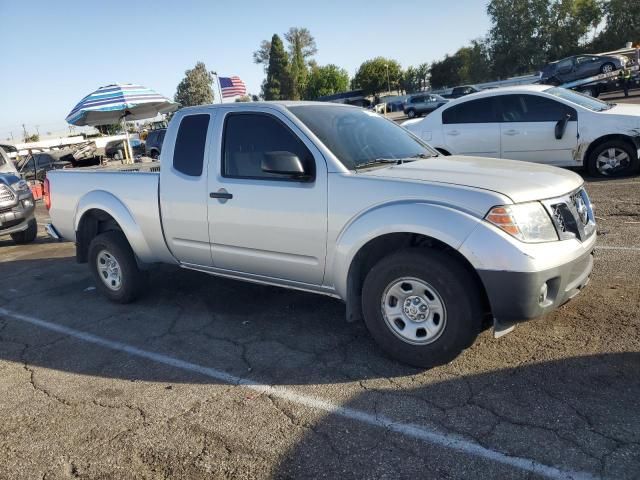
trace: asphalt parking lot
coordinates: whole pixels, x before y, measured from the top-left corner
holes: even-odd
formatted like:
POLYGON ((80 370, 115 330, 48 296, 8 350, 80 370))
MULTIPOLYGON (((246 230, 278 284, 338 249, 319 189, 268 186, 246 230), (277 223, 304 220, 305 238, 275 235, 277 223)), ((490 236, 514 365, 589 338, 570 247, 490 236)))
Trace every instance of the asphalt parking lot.
MULTIPOLYGON (((0 242, 0 478, 389 478, 603 478, 632 479, 640 478, 640 288, 640 177, 613 180, 587 180, 599 224, 599 239, 592 282, 581 295, 548 317, 518 326, 514 332, 496 341, 485 331, 471 348, 451 364, 423 372, 391 361, 374 345, 362 324, 345 324, 343 304, 331 298, 214 278, 202 274, 165 267, 154 270, 149 290, 143 300, 128 306, 110 304, 97 294, 86 265, 75 264, 73 244, 49 241, 41 229, 36 243, 19 247, 1 238, 0 242)), ((45 209, 38 207, 39 224, 48 221, 45 209)))

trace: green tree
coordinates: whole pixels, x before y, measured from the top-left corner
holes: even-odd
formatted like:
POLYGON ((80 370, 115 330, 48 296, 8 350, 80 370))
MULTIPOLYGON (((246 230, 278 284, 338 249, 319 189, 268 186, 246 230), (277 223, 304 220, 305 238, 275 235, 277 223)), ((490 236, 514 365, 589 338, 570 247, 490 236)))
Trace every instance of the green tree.
POLYGON ((428 88, 429 84, 430 67, 428 63, 423 63, 418 66, 416 70, 418 79, 420 86, 420 90, 424 90, 428 88))
POLYGON ((116 135, 122 132, 122 125, 120 124, 111 124, 107 125, 101 125, 94 127, 103 135, 108 135, 106 136, 116 135))
POLYGON ((455 55, 452 56, 446 55, 444 59, 440 61, 432 62, 430 69, 430 79, 431 87, 436 89, 446 87, 455 86, 461 83, 460 73, 462 65, 462 60, 461 56, 455 55))
POLYGON ((492 72, 491 63, 487 46, 482 40, 473 40, 470 46, 459 49, 455 55, 460 61, 460 65, 458 73, 460 83, 465 84, 470 84, 488 81, 492 79, 492 72))
POLYGON ((264 69, 265 73, 267 72, 271 47, 271 42, 267 40, 263 40, 260 45, 259 49, 253 52, 253 57, 254 63, 262 65, 264 69))
POLYGON ((605 21, 605 27, 598 35, 593 43, 593 47, 599 51, 608 51, 622 48, 628 42, 633 42, 634 46, 640 43, 640 7, 637 3, 637 0, 601 0, 601 6, 605 21))
POLYGON ((315 40, 307 28, 302 28, 292 27, 284 36, 288 44, 290 63, 290 73, 292 98, 296 100, 301 98, 303 92, 306 86, 308 74, 308 60, 317 53, 317 49, 315 40))
POLYGON ((37 134, 27 134, 24 138, 24 143, 38 142, 40 139, 39 135, 37 134))
POLYGON ((288 56, 284 48, 282 41, 278 35, 274 34, 271 41, 271 48, 269 54, 269 62, 267 70, 267 77, 263 85, 263 97, 267 100, 282 100, 291 98, 291 85, 289 73, 289 63, 288 56))
POLYGON ((377 57, 361 64, 354 78, 354 85, 363 90, 366 95, 374 95, 388 90, 388 84, 392 90, 398 89, 402 78, 402 73, 400 65, 397 61, 381 57, 377 57))
POLYGON ((400 86, 403 91, 407 93, 412 93, 420 91, 422 86, 420 81, 419 72, 417 68, 410 66, 402 73, 402 76, 400 86))
POLYGON ((185 77, 178 85, 174 100, 183 107, 214 103, 214 96, 212 88, 213 80, 213 76, 206 68, 204 62, 197 62, 194 68, 185 71, 185 77))
POLYGON ((347 71, 333 64, 322 66, 318 66, 314 63, 311 67, 307 82, 306 88, 304 94, 304 98, 310 100, 314 100, 322 96, 329 95, 345 91, 349 88, 349 77, 347 71))
POLYGON ((546 39, 545 52, 546 61, 551 61, 586 51, 589 32, 594 31, 602 17, 601 7, 597 0, 553 0, 548 9, 549 13, 547 25, 542 26, 543 35, 546 39))
POLYGON ((491 0, 487 6, 487 10, 493 25, 489 33, 489 40, 494 73, 499 77, 504 78, 514 74, 525 74, 536 70, 546 60, 545 49, 546 44, 545 27, 549 25, 549 0, 491 0))

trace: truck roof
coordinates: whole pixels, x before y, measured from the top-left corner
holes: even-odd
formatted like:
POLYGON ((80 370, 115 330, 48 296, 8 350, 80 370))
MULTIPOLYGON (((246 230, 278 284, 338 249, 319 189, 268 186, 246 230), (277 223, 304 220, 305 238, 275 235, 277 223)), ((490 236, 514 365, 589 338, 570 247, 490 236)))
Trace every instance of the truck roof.
POLYGON ((280 100, 278 101, 243 102, 229 103, 202 105, 182 108, 180 111, 189 111, 216 108, 226 108, 243 109, 249 107, 253 107, 266 106, 282 108, 282 109, 293 106, 312 105, 322 105, 326 106, 329 105, 344 108, 360 108, 356 106, 339 103, 312 101, 302 101, 280 100))

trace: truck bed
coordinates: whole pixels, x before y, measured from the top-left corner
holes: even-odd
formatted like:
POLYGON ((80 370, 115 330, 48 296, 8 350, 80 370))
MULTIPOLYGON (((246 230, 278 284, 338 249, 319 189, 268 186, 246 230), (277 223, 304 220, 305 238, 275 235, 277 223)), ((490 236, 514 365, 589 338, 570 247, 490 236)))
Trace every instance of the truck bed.
POLYGON ((50 183, 51 208, 49 212, 52 222, 65 240, 74 241, 79 223, 83 214, 94 207, 105 211, 121 222, 128 221, 128 239, 141 261, 148 263, 159 262, 175 262, 165 243, 162 228, 158 200, 160 163, 154 163, 58 170, 47 172, 50 183))

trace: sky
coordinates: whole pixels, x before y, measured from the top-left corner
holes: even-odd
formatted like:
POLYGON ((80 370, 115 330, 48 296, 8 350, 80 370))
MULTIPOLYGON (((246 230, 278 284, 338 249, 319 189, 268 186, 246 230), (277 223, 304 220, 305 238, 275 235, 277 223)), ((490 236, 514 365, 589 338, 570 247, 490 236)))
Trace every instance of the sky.
POLYGON ((347 70, 352 78, 361 62, 382 55, 398 60, 403 67, 437 60, 487 33, 489 26, 485 0, 321 0, 310 2, 302 0, 238 1, 155 0, 103 1, 0 0, 0 51, 3 67, 0 76, 0 142, 12 137, 17 141, 21 140, 23 123, 29 133, 69 132, 64 118, 80 99, 99 87, 113 83, 137 83, 151 88, 172 99, 185 71, 201 61, 222 76, 238 75, 245 83, 250 93, 259 93, 264 74, 262 67, 253 63, 252 54, 264 39, 270 39, 275 32, 281 35, 293 26, 308 28, 316 40, 318 52, 315 58, 319 64, 333 63, 347 70))

